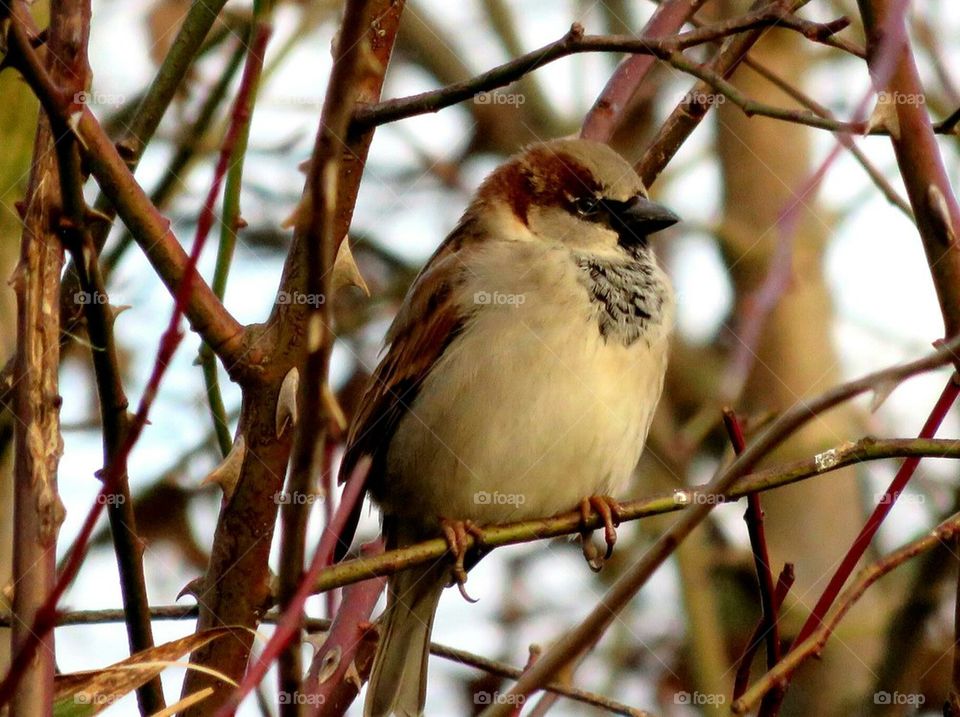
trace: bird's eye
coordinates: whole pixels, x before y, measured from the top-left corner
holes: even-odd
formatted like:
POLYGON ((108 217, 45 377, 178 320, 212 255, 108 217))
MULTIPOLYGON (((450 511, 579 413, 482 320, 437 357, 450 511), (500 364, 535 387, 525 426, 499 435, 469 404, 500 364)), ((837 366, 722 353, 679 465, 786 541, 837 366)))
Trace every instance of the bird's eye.
POLYGON ((582 217, 591 217, 596 215, 601 209, 601 200, 596 197, 581 197, 574 200, 573 207, 577 214, 582 217))

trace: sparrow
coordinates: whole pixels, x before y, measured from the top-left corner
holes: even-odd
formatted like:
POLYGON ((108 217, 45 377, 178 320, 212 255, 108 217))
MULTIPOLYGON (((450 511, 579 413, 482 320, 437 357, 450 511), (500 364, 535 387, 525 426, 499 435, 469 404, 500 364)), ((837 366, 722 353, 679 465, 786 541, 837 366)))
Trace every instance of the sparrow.
MULTIPOLYGON (((658 264, 648 236, 680 221, 672 211, 651 201, 633 167, 607 145, 580 139, 563 139, 534 144, 500 166, 483 181, 464 214, 415 279, 385 339, 385 354, 373 373, 350 429, 340 470, 343 483, 364 455, 371 461, 363 486, 380 508, 386 549, 395 549, 444 534, 453 549, 462 544, 466 530, 483 530, 481 526, 544 517, 594 506, 604 517, 611 548, 619 493, 637 465, 663 385, 675 306, 671 283, 658 264)), ((463 551, 453 567, 447 559, 397 572, 388 579, 388 596, 364 707, 366 717, 423 714, 431 628, 441 593, 449 583, 466 580, 463 551)), ((358 501, 339 544, 348 546, 360 514, 358 501)))

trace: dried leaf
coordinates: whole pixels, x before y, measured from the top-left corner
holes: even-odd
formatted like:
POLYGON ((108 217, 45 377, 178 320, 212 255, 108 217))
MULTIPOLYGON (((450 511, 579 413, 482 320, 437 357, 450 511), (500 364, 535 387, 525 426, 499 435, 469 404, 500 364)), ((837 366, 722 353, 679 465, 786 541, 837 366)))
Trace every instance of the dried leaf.
MULTIPOLYGON (((207 630, 142 651, 122 661, 101 669, 57 676, 55 683, 55 698, 54 717, 84 717, 97 714, 157 675, 166 667, 206 644, 231 632, 232 628, 221 627, 207 630)), ((235 684, 225 675, 213 673, 228 683, 235 684)))

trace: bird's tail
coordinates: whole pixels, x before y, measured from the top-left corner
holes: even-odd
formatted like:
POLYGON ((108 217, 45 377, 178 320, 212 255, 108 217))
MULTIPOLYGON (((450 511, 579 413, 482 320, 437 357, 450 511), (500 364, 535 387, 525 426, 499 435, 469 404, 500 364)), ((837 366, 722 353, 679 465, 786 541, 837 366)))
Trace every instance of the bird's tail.
POLYGON ((425 704, 427 667, 431 632, 439 598, 449 579, 449 567, 444 559, 431 566, 420 566, 395 573, 389 578, 387 605, 381 624, 379 645, 369 681, 364 710, 365 717, 421 717, 425 704))

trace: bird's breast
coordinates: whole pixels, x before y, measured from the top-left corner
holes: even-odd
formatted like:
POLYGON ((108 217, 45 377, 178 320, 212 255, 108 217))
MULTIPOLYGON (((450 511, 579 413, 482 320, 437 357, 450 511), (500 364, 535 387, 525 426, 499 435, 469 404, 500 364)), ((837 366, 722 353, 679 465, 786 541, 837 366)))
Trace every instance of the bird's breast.
MULTIPOLYGON (((391 441, 380 502, 390 511, 420 518, 432 515, 490 523, 544 516, 572 509, 586 495, 616 492, 629 477, 638 460, 663 383, 672 299, 669 295, 645 313, 643 331, 630 341, 619 334, 620 322, 605 333, 599 318, 611 304, 616 317, 622 299, 597 301, 586 288, 578 262, 566 251, 533 251, 510 258, 497 257, 470 267, 459 300, 473 307, 469 321, 429 373, 391 441)), ((607 271, 611 285, 620 280, 607 271)))

